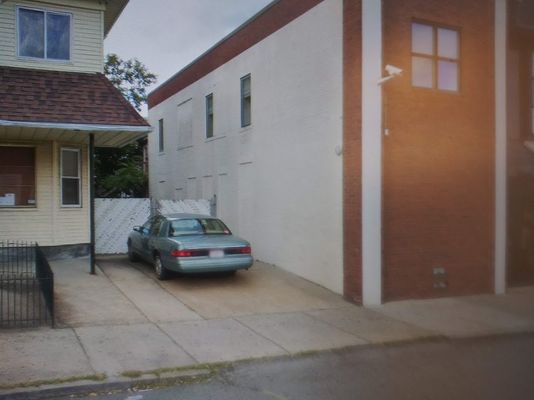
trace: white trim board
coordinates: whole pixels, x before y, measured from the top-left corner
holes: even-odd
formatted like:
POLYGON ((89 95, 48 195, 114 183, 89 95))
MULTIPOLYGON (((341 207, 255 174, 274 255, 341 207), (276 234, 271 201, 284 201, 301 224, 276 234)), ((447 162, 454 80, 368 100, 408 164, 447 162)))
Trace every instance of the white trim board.
POLYGON ((507 0, 495 0, 495 7, 495 254, 494 289, 496 294, 503 294, 506 290, 506 270, 507 220, 507 201, 506 197, 507 185, 507 159, 506 155, 507 137, 507 22, 507 0))
POLYGON ((86 132, 104 132, 102 131, 116 132, 148 133, 154 129, 149 126, 139 126, 117 125, 84 124, 66 123, 40 122, 16 121, 4 120, 0 120, 0 126, 15 127, 46 128, 44 129, 59 129, 86 132))
POLYGON ((382 106, 382 90, 378 83, 382 76, 382 2, 374 0, 362 0, 362 54, 366 55, 362 59, 362 207, 362 292, 363 304, 367 306, 378 305, 382 303, 382 106))

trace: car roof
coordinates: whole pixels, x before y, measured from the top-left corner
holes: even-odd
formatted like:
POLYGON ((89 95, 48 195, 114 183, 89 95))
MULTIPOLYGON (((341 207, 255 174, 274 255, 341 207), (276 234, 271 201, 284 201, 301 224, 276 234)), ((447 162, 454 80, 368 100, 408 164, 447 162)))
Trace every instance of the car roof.
POLYGON ((199 218, 206 219, 211 219, 216 218, 209 215, 198 214, 184 213, 175 213, 171 214, 164 214, 163 216, 168 219, 170 220, 185 219, 195 219, 199 218))

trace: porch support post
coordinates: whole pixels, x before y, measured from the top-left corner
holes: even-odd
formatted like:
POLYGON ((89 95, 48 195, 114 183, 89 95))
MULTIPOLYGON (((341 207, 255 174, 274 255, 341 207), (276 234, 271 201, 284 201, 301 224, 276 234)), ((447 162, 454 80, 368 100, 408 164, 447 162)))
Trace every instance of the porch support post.
POLYGON ((382 0, 362 0, 362 70, 362 224, 362 296, 363 304, 367 306, 378 305, 382 303, 382 106, 382 90, 378 83, 382 76, 382 0))
POLYGON ((506 292, 507 226, 507 0, 495 0, 495 136, 495 251, 494 289, 496 294, 502 294, 506 292))
POLYGON ((94 202, 95 194, 95 179, 94 156, 94 133, 90 133, 89 136, 89 197, 90 219, 90 274, 94 275, 96 273, 95 270, 96 259, 95 258, 95 206, 94 202))

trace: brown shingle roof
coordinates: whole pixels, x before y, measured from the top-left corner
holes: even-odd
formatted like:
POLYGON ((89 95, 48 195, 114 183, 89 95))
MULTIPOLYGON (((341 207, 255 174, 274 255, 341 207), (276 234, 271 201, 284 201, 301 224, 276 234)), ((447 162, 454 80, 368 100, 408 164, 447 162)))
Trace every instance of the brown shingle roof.
POLYGON ((103 74, 80 73, 0 67, 0 120, 59 123, 106 125, 147 126, 148 124, 103 74))

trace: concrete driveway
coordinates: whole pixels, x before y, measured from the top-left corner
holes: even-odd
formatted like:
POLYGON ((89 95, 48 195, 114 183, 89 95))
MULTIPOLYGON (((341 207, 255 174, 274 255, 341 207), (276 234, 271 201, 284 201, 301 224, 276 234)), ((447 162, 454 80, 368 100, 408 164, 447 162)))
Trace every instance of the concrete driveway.
MULTIPOLYGON (((143 293, 150 297, 159 295, 177 300, 200 317, 206 319, 224 318, 263 313, 281 313, 351 306, 339 296, 327 290, 273 266, 258 262, 249 271, 240 271, 233 275, 219 275, 215 274, 201 275, 174 275, 171 279, 164 281, 157 281, 151 265, 144 263, 132 263, 122 258, 99 258, 99 265, 103 272, 121 291, 144 311, 150 320, 161 321, 170 317, 154 315, 147 299, 141 298, 143 293)), ((190 311, 182 315, 178 310, 174 317, 180 319, 191 319, 190 311)), ((161 297, 159 301, 169 301, 161 297)))
MULTIPOLYGON (((58 329, 41 333, 40 344, 49 341, 50 348, 61 346, 58 341, 71 342, 73 358, 79 360, 82 353, 87 357, 87 367, 83 373, 103 373, 109 376, 119 376, 129 370, 151 370, 292 354, 358 345, 384 340, 382 328, 389 327, 388 333, 398 340, 429 336, 427 331, 350 304, 336 294, 275 267, 257 262, 249 271, 241 271, 234 275, 175 276, 166 281, 158 281, 150 264, 129 262, 126 257, 99 257, 97 275, 89 275, 88 259, 81 259, 52 262, 56 280, 56 304, 58 329), (311 313, 336 310, 335 319, 338 323, 349 316, 381 323, 374 331, 357 335, 311 313), (79 346, 78 353, 74 353, 76 342, 79 346)), ((37 339, 21 333, 21 337, 11 336, 11 348, 21 350, 37 339)), ((20 358, 20 351, 17 362, 21 368, 6 368, 6 379, 16 379, 15 375, 25 368, 29 361, 20 358)), ((44 347, 39 352, 43 366, 50 356, 44 347)), ((80 365, 75 365, 76 374, 81 374, 80 365)), ((34 352, 27 357, 36 357, 34 352)))

